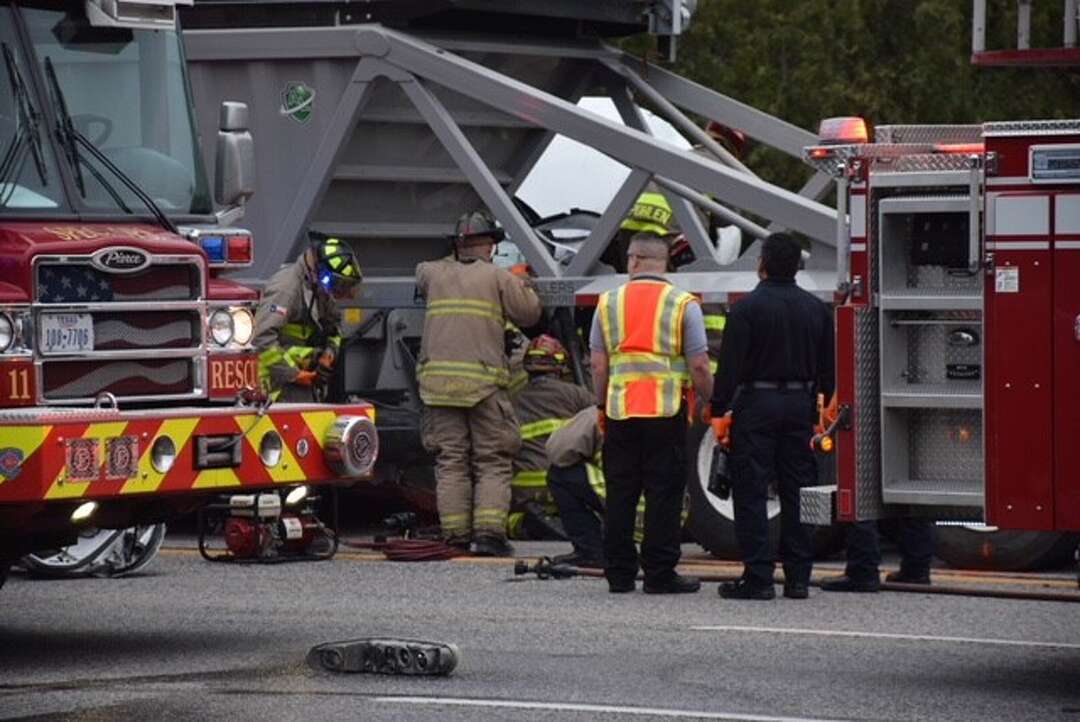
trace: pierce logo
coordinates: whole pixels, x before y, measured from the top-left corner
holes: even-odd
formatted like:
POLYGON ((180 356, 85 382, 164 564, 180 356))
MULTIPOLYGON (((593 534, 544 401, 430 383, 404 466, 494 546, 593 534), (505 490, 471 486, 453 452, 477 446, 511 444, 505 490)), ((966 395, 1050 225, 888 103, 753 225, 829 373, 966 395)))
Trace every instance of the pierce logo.
POLYGON ((140 270, 149 264, 150 260, 149 256, 141 250, 133 248, 106 248, 97 252, 91 259, 93 265, 102 270, 115 273, 128 273, 140 270))

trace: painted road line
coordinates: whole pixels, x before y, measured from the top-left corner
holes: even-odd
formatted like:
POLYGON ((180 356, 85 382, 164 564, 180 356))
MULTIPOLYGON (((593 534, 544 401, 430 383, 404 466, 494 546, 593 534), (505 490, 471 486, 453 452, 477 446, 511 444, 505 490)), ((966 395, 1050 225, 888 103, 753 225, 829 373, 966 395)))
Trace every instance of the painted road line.
POLYGON ((767 715, 624 706, 579 703, 535 702, 509 700, 441 697, 373 696, 372 701, 384 703, 435 706, 451 706, 480 708, 578 712, 601 714, 662 717, 668 719, 694 719, 739 720, 751 722, 834 722, 823 718, 792 717, 767 715))
POLYGON ((903 634, 791 628, 757 627, 727 625, 691 626, 692 631, 742 632, 749 633, 829 637, 841 637, 863 639, 880 639, 950 643, 955 644, 974 644, 1055 649, 1080 649, 1080 643, 1061 643, 1003 639, 903 634))

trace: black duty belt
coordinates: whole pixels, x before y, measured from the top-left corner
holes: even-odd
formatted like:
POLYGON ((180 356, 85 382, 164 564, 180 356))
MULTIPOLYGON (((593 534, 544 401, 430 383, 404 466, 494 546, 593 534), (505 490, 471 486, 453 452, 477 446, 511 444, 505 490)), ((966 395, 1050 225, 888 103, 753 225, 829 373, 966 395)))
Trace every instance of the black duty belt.
POLYGON ((800 391, 813 392, 815 387, 814 383, 809 381, 753 381, 742 384, 742 386, 751 389, 779 390, 786 391, 800 391))

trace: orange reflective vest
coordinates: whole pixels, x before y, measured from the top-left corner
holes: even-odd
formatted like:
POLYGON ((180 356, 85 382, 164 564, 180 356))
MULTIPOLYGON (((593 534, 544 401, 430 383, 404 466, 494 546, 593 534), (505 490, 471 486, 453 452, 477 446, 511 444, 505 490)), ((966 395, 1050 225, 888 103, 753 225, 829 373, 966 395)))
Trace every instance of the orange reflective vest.
POLYGON ((609 356, 609 372, 606 415, 611 419, 672 417, 679 412, 684 391, 691 381, 683 355, 682 332, 685 309, 695 298, 662 279, 638 278, 617 289, 602 294, 598 304, 601 328, 609 356))

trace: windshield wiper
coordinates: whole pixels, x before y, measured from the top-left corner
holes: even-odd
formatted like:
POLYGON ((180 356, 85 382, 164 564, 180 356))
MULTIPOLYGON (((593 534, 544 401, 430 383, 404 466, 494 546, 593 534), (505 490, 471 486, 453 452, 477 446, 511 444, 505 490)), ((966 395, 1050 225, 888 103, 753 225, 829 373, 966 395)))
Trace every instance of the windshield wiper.
POLYGON ((0 197, 6 197, 14 193, 15 180, 21 171, 27 149, 31 152, 42 184, 47 185, 48 175, 39 133, 39 115, 30 101, 29 92, 19 71, 13 52, 5 41, 2 45, 2 51, 12 89, 16 115, 16 132, 0 163, 0 197), (3 190, 10 180, 11 184, 10 194, 3 190))
POLYGON ((57 122, 56 133, 74 170, 79 189, 85 199, 85 189, 79 165, 84 165, 121 208, 129 214, 134 214, 120 196, 116 189, 101 175, 96 168, 82 157, 79 151, 80 146, 116 176, 148 209, 161 226, 172 233, 179 234, 178 229, 148 194, 75 127, 68 112, 65 98, 58 82, 53 64, 50 57, 46 57, 44 63, 46 76, 57 114, 57 122))

